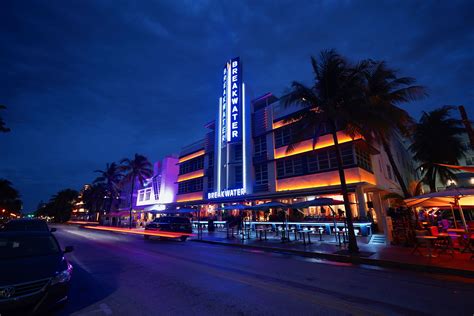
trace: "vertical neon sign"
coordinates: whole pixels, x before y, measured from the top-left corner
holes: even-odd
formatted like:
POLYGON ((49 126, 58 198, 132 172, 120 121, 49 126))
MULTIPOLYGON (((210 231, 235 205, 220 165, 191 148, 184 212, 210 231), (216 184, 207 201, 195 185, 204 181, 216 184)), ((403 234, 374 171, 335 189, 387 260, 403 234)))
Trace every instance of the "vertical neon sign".
POLYGON ((238 57, 233 59, 232 59, 228 65, 230 64, 230 73, 228 70, 227 85, 228 89, 227 102, 228 109, 227 124, 227 142, 230 143, 237 142, 241 140, 242 109, 241 82, 241 71, 240 58, 238 57))

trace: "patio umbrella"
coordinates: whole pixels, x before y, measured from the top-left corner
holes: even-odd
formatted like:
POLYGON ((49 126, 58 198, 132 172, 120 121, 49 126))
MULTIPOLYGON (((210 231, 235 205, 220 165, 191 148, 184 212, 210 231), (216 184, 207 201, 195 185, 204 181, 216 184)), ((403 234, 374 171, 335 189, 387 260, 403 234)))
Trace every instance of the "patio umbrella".
POLYGON ((292 207, 299 208, 303 208, 315 206, 322 206, 339 205, 343 205, 344 203, 345 202, 339 200, 335 200, 331 198, 318 198, 316 199, 292 204, 292 207))
POLYGON ((452 207, 453 205, 458 207, 460 212, 462 221, 467 231, 468 227, 464 215, 462 208, 462 206, 474 206, 474 189, 468 188, 456 188, 439 192, 435 192, 414 197, 410 198, 404 200, 408 207, 415 207, 419 206, 426 207, 443 207, 448 206, 452 207))

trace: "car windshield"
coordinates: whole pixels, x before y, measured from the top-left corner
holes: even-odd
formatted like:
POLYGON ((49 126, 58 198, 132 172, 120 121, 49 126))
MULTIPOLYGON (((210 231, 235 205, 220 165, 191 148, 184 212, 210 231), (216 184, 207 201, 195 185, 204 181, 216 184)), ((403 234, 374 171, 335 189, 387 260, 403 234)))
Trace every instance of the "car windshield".
POLYGON ((7 222, 4 226, 4 230, 13 231, 47 231, 48 227, 46 223, 42 221, 9 221, 11 222, 7 222))
POLYGON ((0 235, 0 258, 4 259, 20 257, 27 257, 49 255, 60 253, 60 250, 58 245, 53 236, 4 236, 0 235))

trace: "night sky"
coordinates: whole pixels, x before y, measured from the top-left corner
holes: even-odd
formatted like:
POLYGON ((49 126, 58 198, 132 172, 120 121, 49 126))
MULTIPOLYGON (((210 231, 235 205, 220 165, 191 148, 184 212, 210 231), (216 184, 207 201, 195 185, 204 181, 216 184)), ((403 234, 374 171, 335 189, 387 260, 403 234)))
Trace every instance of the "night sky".
POLYGON ((106 163, 141 153, 155 161, 168 154, 178 153, 181 146, 201 138, 205 131, 203 125, 215 118, 220 92, 221 69, 227 59, 237 56, 242 58, 244 79, 251 99, 270 91, 280 96, 295 79, 309 84, 312 78, 309 57, 324 49, 333 48, 353 60, 368 58, 385 60, 402 74, 412 76, 429 89, 430 97, 424 101, 405 105, 406 109, 417 119, 423 110, 429 110, 444 104, 464 104, 474 120, 474 1, 396 1, 383 3, 379 1, 288 1, 277 5, 278 1, 97 1, 30 1, 2 0, 0 4, 0 102, 9 108, 1 114, 13 132, 0 135, 0 176, 9 179, 20 192, 24 201, 24 211, 34 210, 40 200, 46 200, 57 191, 68 187, 78 189, 95 178, 94 169, 104 169, 106 163))

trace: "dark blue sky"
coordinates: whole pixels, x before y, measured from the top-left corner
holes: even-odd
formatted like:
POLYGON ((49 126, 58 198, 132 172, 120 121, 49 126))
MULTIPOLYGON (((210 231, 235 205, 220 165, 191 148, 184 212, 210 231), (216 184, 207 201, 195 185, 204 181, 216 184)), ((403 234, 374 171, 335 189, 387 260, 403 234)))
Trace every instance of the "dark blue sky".
POLYGON ((46 200, 58 190, 69 187, 77 189, 95 178, 94 169, 102 169, 107 163, 141 152, 154 161, 169 153, 177 153, 182 145, 198 139, 204 134, 203 124, 215 118, 220 90, 221 67, 228 58, 240 56, 244 64, 244 77, 251 97, 256 97, 270 91, 280 96, 293 80, 311 82, 309 57, 323 49, 334 48, 353 60, 365 58, 384 59, 404 75, 413 76, 429 89, 430 97, 426 101, 405 105, 410 113, 418 119, 420 112, 445 104, 465 104, 474 119, 474 1, 307 1, 172 1, 28 1, 2 0, 0 4, 0 104, 8 105, 8 111, 2 114, 12 129, 12 133, 0 135, 0 176, 10 179, 22 194, 26 210, 34 209, 40 200, 46 200))

